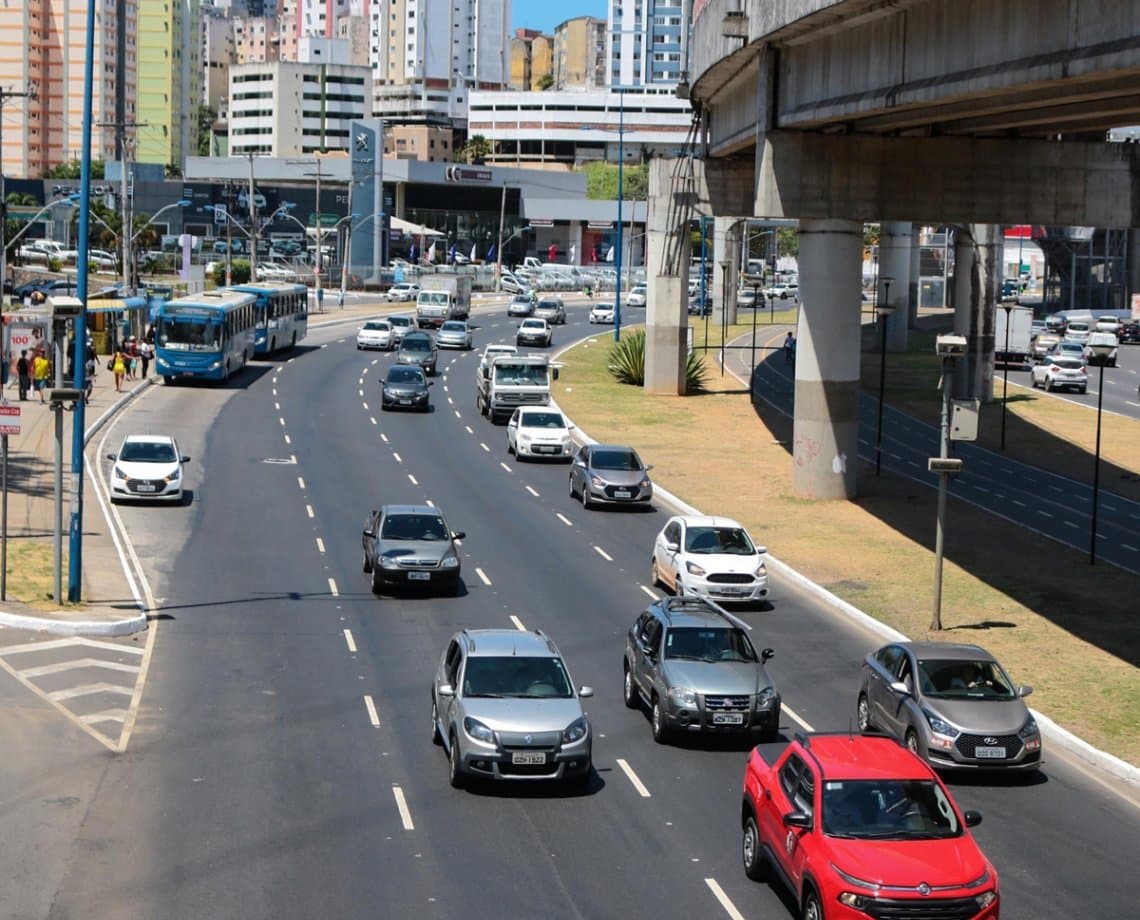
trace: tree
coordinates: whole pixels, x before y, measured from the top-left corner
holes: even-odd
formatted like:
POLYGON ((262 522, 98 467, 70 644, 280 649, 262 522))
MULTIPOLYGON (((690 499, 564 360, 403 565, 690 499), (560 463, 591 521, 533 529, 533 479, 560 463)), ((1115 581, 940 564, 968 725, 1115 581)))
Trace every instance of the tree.
POLYGON ((779 256, 785 256, 798 257, 798 229, 790 227, 779 227, 776 232, 777 242, 777 251, 779 256))
POLYGON ((470 137, 467 141, 456 153, 456 161, 474 164, 480 164, 489 156, 493 155, 493 145, 485 136, 477 134, 470 137))
POLYGON ((211 144, 213 133, 213 127, 217 114, 213 109, 203 104, 197 108, 197 155, 207 157, 211 155, 211 144))
MULTIPOLYGON (((587 180, 587 198, 593 200, 617 200, 618 166, 599 161, 588 164, 584 168, 587 180)), ((648 190, 648 166, 640 165, 625 165, 622 171, 622 200, 645 200, 648 190)))
POLYGON ((554 78, 552 74, 548 73, 540 77, 537 84, 539 90, 544 91, 551 89, 554 84, 554 78))
MULTIPOLYGON (((21 221, 13 219, 5 219, 3 229, 3 239, 5 246, 21 231, 23 225, 21 221)), ((17 206, 34 206, 39 204, 32 195, 21 193, 10 193, 6 199, 6 205, 17 206)), ((14 254, 9 253, 9 261, 14 254)))
MULTIPOLYGON (((79 180, 81 176, 81 161, 73 158, 70 162, 58 164, 44 173, 43 178, 48 179, 79 180)), ((91 160, 91 179, 104 179, 104 160, 91 160)))

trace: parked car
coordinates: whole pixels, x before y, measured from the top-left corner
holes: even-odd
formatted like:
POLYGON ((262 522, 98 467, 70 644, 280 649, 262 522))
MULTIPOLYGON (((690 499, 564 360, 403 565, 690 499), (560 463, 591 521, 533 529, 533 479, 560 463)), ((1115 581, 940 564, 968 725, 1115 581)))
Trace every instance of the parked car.
POLYGON ((456 541, 464 539, 465 533, 451 530, 441 512, 435 506, 390 504, 372 511, 366 520, 362 534, 363 559, 362 567, 365 574, 370 574, 372 591, 377 594, 387 588, 418 587, 443 590, 451 594, 458 593, 461 585, 460 579, 461 565, 456 541))
POLYGON ((1034 365, 1031 372, 1033 388, 1043 387, 1050 392, 1057 389, 1074 389, 1081 393, 1087 392, 1087 363, 1083 357, 1054 355, 1048 356, 1044 362, 1034 365))
POLYGON ((860 731, 882 730, 897 737, 909 750, 928 761, 934 768, 1038 769, 1042 762, 1042 741, 1038 726, 1023 700, 1033 688, 1015 685, 991 653, 975 645, 934 642, 897 642, 886 645, 864 658, 857 700, 857 717, 860 731))
POLYGON ((594 696, 592 687, 576 687, 558 648, 542 631, 526 632, 513 629, 465 629, 452 635, 441 657, 432 684, 432 739, 447 751, 450 786, 459 789, 470 779, 538 781, 561 780, 583 784, 589 781, 592 768, 592 731, 580 700, 594 696))
POLYGON ((393 344, 393 330, 390 322, 386 319, 367 320, 358 331, 356 339, 356 346, 358 350, 373 349, 390 350, 393 344))
POLYGON ((583 445, 576 454, 569 473, 569 494, 571 498, 579 498, 586 509, 602 504, 647 505, 652 501, 653 489, 649 474, 652 466, 646 466, 632 447, 608 444, 583 445))
POLYGON ((382 383, 382 410, 397 408, 413 409, 424 412, 430 412, 429 388, 433 384, 427 378, 421 366, 392 365, 382 383))
POLYGON ((689 315, 694 315, 701 316, 712 315, 713 306, 711 294, 707 293, 703 297, 698 293, 693 295, 689 298, 687 311, 689 315))
POLYGON ((757 304, 757 289, 754 287, 742 287, 737 290, 736 300, 737 306, 743 308, 755 308, 757 304))
POLYGON ((631 307, 646 307, 647 303, 647 285, 643 284, 635 284, 629 293, 626 302, 631 307))
POLYGON ((469 350, 473 347, 473 332, 465 321, 449 320, 443 322, 436 334, 436 344, 438 348, 454 348, 469 350))
POLYGON ((505 272, 500 277, 500 286, 502 291, 513 294, 524 294, 528 290, 528 286, 525 282, 518 279, 515 275, 505 272))
POLYGON ((191 459, 181 453, 174 438, 167 435, 132 434, 125 437, 117 452, 107 454, 107 458, 113 462, 110 479, 110 498, 113 503, 129 500, 166 501, 181 503, 183 499, 183 465, 191 459))
POLYGON ((571 431, 574 426, 565 419, 561 412, 547 407, 516 409, 509 420, 507 427, 507 450, 520 460, 547 457, 572 459, 571 431))
POLYGON ((615 317, 615 310, 613 302, 596 302, 592 308, 588 320, 590 324, 602 324, 613 325, 615 317))
POLYGON ((397 365, 415 365, 421 367, 427 376, 434 376, 437 369, 438 353, 432 336, 427 331, 411 330, 402 335, 395 360, 397 365))
POLYGON ((420 288, 418 284, 407 282, 401 282, 392 285, 387 294, 387 300, 391 302, 415 302, 420 288))
POLYGON ((392 328, 392 348, 398 347, 403 337, 407 332, 418 329, 418 325, 415 317, 401 314, 389 315, 388 320, 392 328))
POLYGON ((516 345, 520 347, 527 345, 541 347, 550 347, 552 343, 552 329, 545 319, 531 317, 523 320, 519 325, 516 334, 516 345))
POLYGON ((529 317, 533 315, 535 310, 536 300, 532 294, 524 293, 515 295, 508 304, 507 313, 508 317, 529 317))
POLYGON ((769 594, 768 576, 764 557, 767 547, 756 545, 742 525, 726 516, 681 515, 670 518, 655 539, 652 553, 651 570, 652 585, 663 584, 679 595, 694 594, 710 597, 717 601, 758 602, 766 600, 769 594))
POLYGON ((652 603, 637 619, 627 633, 623 669, 623 694, 626 707, 637 710, 643 703, 650 708, 653 739, 661 744, 677 733, 754 733, 761 741, 773 738, 778 733, 782 700, 764 665, 775 653, 768 647, 758 654, 748 636, 749 626, 708 599, 697 597, 664 597, 652 603))
POLYGON ((556 324, 561 325, 566 323, 566 313, 564 304, 561 298, 548 296, 539 298, 534 311, 534 317, 545 319, 552 325, 556 324))

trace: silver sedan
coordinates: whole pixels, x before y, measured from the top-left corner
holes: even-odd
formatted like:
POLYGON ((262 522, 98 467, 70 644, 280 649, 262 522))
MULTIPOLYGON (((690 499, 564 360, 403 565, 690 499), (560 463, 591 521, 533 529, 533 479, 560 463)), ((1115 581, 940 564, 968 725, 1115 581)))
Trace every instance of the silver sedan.
POLYGON ((473 332, 466 322, 462 321, 451 320, 443 323, 437 332, 435 340, 437 348, 453 348, 469 350, 473 347, 473 332))

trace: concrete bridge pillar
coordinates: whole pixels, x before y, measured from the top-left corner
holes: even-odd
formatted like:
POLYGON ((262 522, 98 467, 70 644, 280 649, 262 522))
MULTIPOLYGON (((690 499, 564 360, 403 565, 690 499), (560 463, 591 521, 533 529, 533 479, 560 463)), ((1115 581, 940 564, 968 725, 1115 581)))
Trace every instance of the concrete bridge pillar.
POLYGON ((910 272, 907 296, 907 325, 909 329, 917 328, 918 309, 921 295, 920 287, 921 269, 921 239, 922 229, 921 225, 913 224, 912 229, 910 256, 910 272))
POLYGON ((801 219, 799 259, 801 303, 796 348, 793 465, 793 492, 800 497, 823 499, 850 499, 856 496, 860 362, 860 303, 863 226, 860 221, 801 219))
POLYGON ((967 357, 955 362, 953 395, 958 398, 979 398, 984 401, 993 400, 994 345, 995 341, 995 314, 1001 276, 1001 255, 1004 242, 1001 226, 985 224, 970 224, 956 228, 955 241, 954 298, 955 312, 954 331, 967 337, 967 357))
POLYGON ((645 376, 644 389, 651 395, 684 395, 687 348, 687 291, 691 246, 689 222, 692 192, 690 188, 676 189, 673 174, 676 161, 657 158, 651 161, 649 181, 650 203, 647 219, 646 273, 647 285, 645 376))
POLYGON ((893 308, 894 312, 889 315, 886 321, 888 351, 901 352, 907 349, 909 319, 908 312, 910 286, 912 229, 910 222, 881 222, 880 227, 879 254, 879 289, 876 300, 879 305, 893 308), (887 278, 891 279, 889 286, 885 283, 887 278))
POLYGON ((736 294, 740 260, 741 238, 743 223, 738 217, 715 217, 713 248, 714 255, 712 297, 714 316, 718 321, 725 314, 729 324, 735 323, 737 310, 736 303, 736 294))

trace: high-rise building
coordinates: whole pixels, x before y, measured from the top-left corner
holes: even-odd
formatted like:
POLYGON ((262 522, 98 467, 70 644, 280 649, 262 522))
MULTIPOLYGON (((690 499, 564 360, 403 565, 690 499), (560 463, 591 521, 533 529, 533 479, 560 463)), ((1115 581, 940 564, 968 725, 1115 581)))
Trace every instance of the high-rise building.
POLYGON ((682 6, 680 0, 610 0, 608 29, 609 37, 607 85, 625 88, 676 84, 681 80, 683 67, 682 40, 682 6))
POLYGON ((136 121, 144 124, 135 131, 136 147, 133 158, 141 162, 181 165, 197 147, 197 110, 201 96, 201 29, 199 23, 198 0, 169 0, 163 3, 146 2, 140 3, 137 17, 138 55, 136 94, 136 121))
POLYGON ((585 16, 568 19, 554 28, 553 70, 553 88, 557 90, 592 90, 606 85, 606 65, 607 25, 606 20, 585 16))

